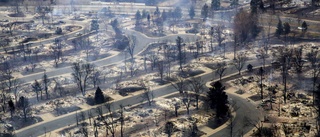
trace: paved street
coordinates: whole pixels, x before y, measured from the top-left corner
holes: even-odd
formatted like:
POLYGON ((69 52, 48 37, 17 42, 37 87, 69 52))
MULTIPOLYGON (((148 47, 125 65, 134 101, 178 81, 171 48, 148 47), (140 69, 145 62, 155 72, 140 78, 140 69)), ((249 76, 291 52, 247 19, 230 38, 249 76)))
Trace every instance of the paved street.
MULTIPOLYGON (((25 137, 25 135, 32 136, 36 136, 44 134, 44 127, 46 127, 47 132, 52 131, 56 129, 70 125, 75 123, 75 113, 71 113, 63 116, 57 117, 57 119, 51 121, 41 122, 34 126, 27 127, 20 130, 16 132, 18 137, 25 137)), ((243 120, 244 116, 248 116, 254 120, 257 120, 260 115, 257 110, 255 106, 247 101, 248 100, 233 95, 229 95, 233 100, 237 102, 238 106, 241 107, 237 110, 237 114, 234 122, 238 124, 236 125, 234 131, 238 131, 243 130, 244 134, 254 127, 251 126, 244 128, 242 124, 243 124, 243 120)), ((122 100, 118 100, 113 102, 112 104, 113 108, 111 109, 115 110, 118 109, 121 104, 125 106, 128 105, 133 105, 141 102, 140 97, 138 96, 132 96, 122 100)), ((154 90, 154 96, 155 98, 163 96, 169 94, 173 92, 177 92, 175 88, 173 88, 169 83, 168 85, 154 90)), ((208 73, 201 76, 201 78, 205 81, 209 81, 213 79, 213 75, 214 71, 213 73, 208 73)), ((226 128, 222 130, 213 135, 214 136, 224 136, 229 134, 228 129, 226 128)), ((237 69, 236 71, 233 66, 230 66, 226 71, 226 75, 237 73, 237 69)), ((256 66, 260 65, 260 61, 254 60, 256 61, 248 62, 249 63, 253 65, 256 66)), ((94 116, 96 116, 95 110, 90 110, 92 111, 94 116)), ((84 110, 86 115, 88 110, 84 110)), ((104 110, 104 113, 106 113, 106 110, 104 110)), ((214 78, 215 80, 217 77, 214 78)))
MULTIPOLYGON (((134 54, 136 55, 145 49, 150 43, 159 42, 166 40, 172 41, 174 42, 178 35, 184 39, 188 39, 191 41, 195 41, 197 37, 196 35, 188 34, 181 34, 167 36, 159 38, 151 38, 147 37, 141 33, 129 30, 126 30, 125 33, 129 35, 135 35, 137 39, 136 46, 134 50, 134 54)), ((102 59, 91 62, 92 63, 98 67, 111 65, 112 64, 118 63, 124 60, 125 58, 125 53, 118 54, 118 55, 102 59)), ((59 68, 49 71, 46 72, 49 77, 55 77, 63 74, 67 74, 72 72, 71 67, 62 67, 64 68, 59 68)), ((39 72, 41 73, 30 74, 20 78, 22 81, 27 82, 31 82, 37 79, 41 79, 43 75, 43 72, 39 72)))
MULTIPOLYGON (((75 123, 75 113, 71 113, 56 118, 55 120, 41 122, 31 126, 18 130, 16 133, 18 137, 36 136, 44 134, 44 128, 46 128, 47 132, 55 130, 59 128, 68 126, 75 123)), ((234 131, 241 131, 245 133, 252 129, 252 126, 244 127, 243 120, 245 116, 252 118, 254 120, 258 120, 260 116, 259 110, 257 110, 255 105, 240 97, 233 94, 228 94, 235 101, 236 101, 239 108, 236 112, 237 114, 234 120, 235 125, 234 127, 234 131)), ((137 39, 135 48, 134 53, 136 55, 143 51, 150 44, 155 42, 168 41, 174 42, 178 35, 184 39, 188 39, 191 41, 195 41, 197 38, 197 36, 192 34, 181 34, 173 35, 157 38, 152 38, 148 37, 141 33, 135 31, 129 30, 124 30, 125 34, 130 35, 134 35, 137 39)), ((124 61, 125 57, 124 53, 120 53, 120 54, 110 57, 91 62, 98 67, 112 65, 124 61)), ((113 107, 112 109, 115 110, 119 108, 119 105, 133 105, 139 103, 141 101, 139 96, 133 96, 120 100, 116 100, 112 103, 113 107)), ((177 91, 170 84, 154 90, 154 97, 160 97, 177 91)), ((129 13, 130 10, 133 11, 145 9, 149 10, 156 8, 153 6, 138 6, 116 7, 113 8, 118 8, 118 13, 129 13), (122 8, 126 10, 121 11, 122 8), (130 9, 129 11, 126 9, 130 9)), ((69 74, 72 72, 71 67, 66 67, 62 68, 59 68, 46 72, 49 77, 54 77, 59 76, 65 74, 69 74)), ((41 79, 43 72, 28 75, 21 77, 21 80, 25 82, 32 82, 36 79, 41 79)), ((218 137, 229 136, 230 132, 228 128, 225 128, 210 136, 214 137, 218 137)), ((98 5, 81 5, 81 10, 90 11, 94 9, 98 10, 104 6, 98 5)), ((212 73, 208 73, 201 76, 204 81, 209 81, 218 78, 214 77, 212 73)), ((226 72, 226 75, 237 73, 233 66, 229 66, 226 72)), ((247 62, 255 66, 260 66, 261 64, 259 60, 254 60, 247 62)), ((44 44, 53 42, 53 40, 45 40, 47 41, 37 42, 32 45, 44 44)), ((76 32, 69 34, 69 37, 74 37, 76 32)), ((62 6, 57 6, 56 9, 65 8, 62 6)), ((95 110, 91 110, 94 116, 96 116, 95 110)), ((161 9, 171 9, 168 7, 161 7, 161 9)), ((283 17, 283 19, 289 19, 289 17, 283 17)), ((84 110, 86 115, 88 110, 87 110, 84 110)), ((315 23, 313 20, 309 22, 315 23)), ((195 11, 200 12, 200 9, 195 11)), ((318 30, 310 30, 313 31, 320 31, 318 30)), ((265 26, 268 24, 262 24, 265 26)), ((106 110, 103 111, 106 113, 106 110)))

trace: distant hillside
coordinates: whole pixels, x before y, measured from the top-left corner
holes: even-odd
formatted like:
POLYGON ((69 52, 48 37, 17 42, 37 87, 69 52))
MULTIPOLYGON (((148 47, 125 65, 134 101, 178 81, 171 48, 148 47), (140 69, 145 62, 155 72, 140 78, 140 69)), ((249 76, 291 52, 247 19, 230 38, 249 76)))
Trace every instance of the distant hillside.
MULTIPOLYGON (((94 1, 92 0, 74 0, 75 4, 78 5, 78 4, 83 5, 90 4, 91 1, 94 1)), ((71 0, 56 0, 56 3, 60 5, 63 5, 70 4, 71 0)))
MULTIPOLYGON (((62 5, 70 4, 71 2, 71 0, 53 0, 53 2, 57 4, 62 5)), ((74 0, 75 4, 79 4, 83 5, 84 4, 88 4, 92 1, 95 1, 93 0, 74 0)), ((11 3, 15 0, 0 0, 0 6, 6 6, 10 4, 13 4, 11 3)), ((29 2, 28 6, 29 5, 31 5, 35 3, 34 1, 38 1, 36 0, 29 0, 24 2, 29 2)), ((48 3, 50 3, 51 0, 43 0, 43 2, 48 3)))

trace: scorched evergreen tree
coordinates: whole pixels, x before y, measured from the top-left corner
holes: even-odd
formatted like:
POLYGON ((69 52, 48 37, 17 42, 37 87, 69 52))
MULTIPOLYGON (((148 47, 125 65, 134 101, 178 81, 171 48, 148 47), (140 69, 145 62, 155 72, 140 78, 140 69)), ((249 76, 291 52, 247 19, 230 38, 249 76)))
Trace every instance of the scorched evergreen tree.
POLYGON ((214 83, 207 93, 207 98, 209 102, 208 102, 211 109, 215 109, 216 110, 216 114, 218 118, 221 118, 227 115, 228 111, 229 108, 227 104, 228 104, 228 96, 226 95, 225 88, 221 83, 222 82, 218 81, 214 83))
POLYGON ((99 87, 97 87, 97 89, 95 93, 95 98, 94 96, 95 102, 96 104, 100 104, 105 102, 105 99, 103 93, 99 87))

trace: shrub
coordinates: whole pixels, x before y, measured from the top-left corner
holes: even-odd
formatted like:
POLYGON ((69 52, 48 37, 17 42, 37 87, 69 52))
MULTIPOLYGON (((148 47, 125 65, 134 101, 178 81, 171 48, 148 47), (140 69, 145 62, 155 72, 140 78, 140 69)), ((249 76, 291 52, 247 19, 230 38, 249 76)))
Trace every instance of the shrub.
POLYGON ((250 72, 254 71, 253 70, 253 66, 250 64, 247 65, 247 70, 250 72))
POLYGON ((57 27, 55 33, 58 35, 62 34, 62 29, 59 27, 57 27))
POLYGON ((95 95, 94 99, 96 104, 100 104, 105 102, 105 99, 103 93, 99 87, 98 87, 95 93, 95 95))

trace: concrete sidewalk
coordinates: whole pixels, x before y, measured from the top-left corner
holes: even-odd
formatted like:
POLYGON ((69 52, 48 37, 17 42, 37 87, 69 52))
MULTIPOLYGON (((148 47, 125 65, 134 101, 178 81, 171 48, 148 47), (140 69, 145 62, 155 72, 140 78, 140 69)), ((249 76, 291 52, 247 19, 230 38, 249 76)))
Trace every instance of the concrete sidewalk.
MULTIPOLYGON (((52 121, 56 119, 59 119, 63 117, 66 117, 75 113, 77 112, 71 112, 71 113, 63 115, 64 116, 54 117, 49 114, 42 116, 44 119, 44 121, 40 122, 35 124, 19 130, 17 132, 25 130, 27 130, 32 127, 37 126, 44 123, 52 121)), ((207 131, 209 136, 210 133, 210 135, 213 134, 221 129, 225 128, 228 125, 226 124, 225 124, 220 127, 214 130, 210 130, 210 128, 203 127, 203 129, 207 131)), ((205 73, 203 73, 195 77, 201 77, 205 75, 212 74, 213 71, 210 69, 206 68, 205 70, 204 68, 205 73)), ((79 107, 83 108, 82 109, 81 111, 84 111, 92 108, 97 106, 90 106, 84 105, 79 107)), ((161 85, 163 86, 158 86, 153 89, 154 90, 162 87, 169 86, 167 85, 161 85)), ((234 76, 238 74, 236 73, 228 75, 228 77, 233 77, 234 76)), ((242 98, 244 99, 247 97, 243 95, 242 94, 242 98)), ((131 96, 126 96, 128 97, 123 97, 122 99, 130 97, 131 96)), ((113 102, 117 100, 114 100, 110 102, 113 102)), ((59 130, 57 129, 58 130, 51 131, 53 132, 59 130)), ((65 128, 63 127, 62 127, 58 129, 65 128)), ((138 92, 134 94, 139 94, 138 92)), ((228 78, 227 77, 223 77, 226 78, 228 78)), ((169 93, 168 95, 170 95, 169 93)), ((167 96, 166 94, 165 96, 167 96)), ((207 84, 208 86, 208 83, 207 84)))

